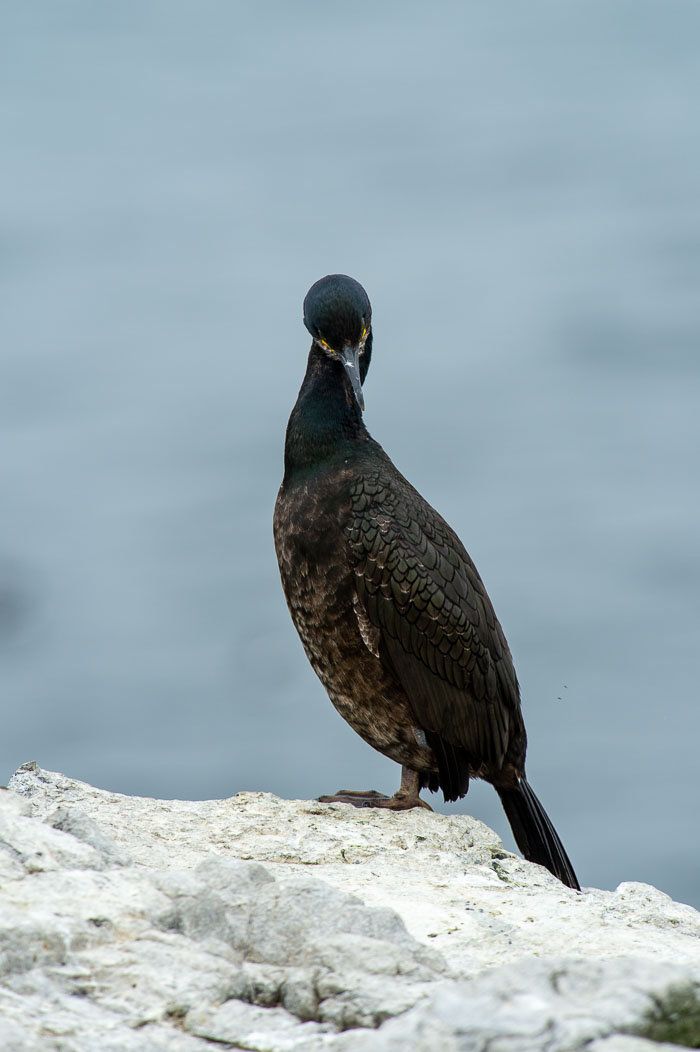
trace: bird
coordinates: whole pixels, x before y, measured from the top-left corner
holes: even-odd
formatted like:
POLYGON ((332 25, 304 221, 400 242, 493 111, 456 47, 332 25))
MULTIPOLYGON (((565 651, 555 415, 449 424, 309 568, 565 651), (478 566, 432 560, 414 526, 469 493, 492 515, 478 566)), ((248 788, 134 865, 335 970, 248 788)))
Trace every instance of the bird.
POLYGON ((508 644, 476 567, 456 533, 405 478, 365 427, 363 386, 372 356, 373 337, 371 304, 363 286, 348 275, 330 274, 313 283, 303 302, 303 322, 312 340, 304 378, 288 422, 284 450, 284 472, 273 515, 273 534, 282 584, 291 617, 307 656, 337 711, 365 742, 401 766, 400 787, 392 797, 375 791, 340 790, 319 800, 396 810, 431 806, 419 796, 422 789, 441 791, 446 802, 465 797, 471 778, 487 780, 497 791, 519 848, 527 860, 542 865, 569 887, 580 891, 576 874, 552 823, 527 780, 525 770, 527 738, 521 708, 519 685, 508 644))

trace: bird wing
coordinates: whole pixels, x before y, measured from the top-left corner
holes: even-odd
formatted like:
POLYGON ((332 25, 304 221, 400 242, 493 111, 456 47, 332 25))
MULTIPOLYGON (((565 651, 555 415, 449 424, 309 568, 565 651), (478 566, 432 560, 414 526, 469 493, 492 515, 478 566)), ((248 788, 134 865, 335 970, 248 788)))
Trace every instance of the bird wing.
POLYGON ((407 695, 417 721, 427 733, 432 747, 436 737, 466 753, 473 771, 484 765, 498 770, 504 762, 514 715, 519 723, 519 688, 508 645, 478 572, 459 539, 444 520, 390 464, 390 469, 368 469, 351 485, 351 511, 345 530, 359 598, 371 623, 380 631, 384 655, 407 695))

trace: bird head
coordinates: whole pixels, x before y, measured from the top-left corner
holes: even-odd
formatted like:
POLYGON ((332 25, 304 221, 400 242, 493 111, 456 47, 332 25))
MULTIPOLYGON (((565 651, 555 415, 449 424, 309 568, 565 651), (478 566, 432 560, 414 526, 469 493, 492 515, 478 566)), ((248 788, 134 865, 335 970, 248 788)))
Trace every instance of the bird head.
POLYGON ((333 274, 322 278, 313 284, 305 297, 303 310, 304 324, 311 335, 315 346, 330 359, 336 360, 344 367, 350 381, 353 393, 360 409, 364 409, 364 400, 361 386, 367 373, 371 356, 372 338, 370 301, 364 289, 357 281, 345 275, 333 274))

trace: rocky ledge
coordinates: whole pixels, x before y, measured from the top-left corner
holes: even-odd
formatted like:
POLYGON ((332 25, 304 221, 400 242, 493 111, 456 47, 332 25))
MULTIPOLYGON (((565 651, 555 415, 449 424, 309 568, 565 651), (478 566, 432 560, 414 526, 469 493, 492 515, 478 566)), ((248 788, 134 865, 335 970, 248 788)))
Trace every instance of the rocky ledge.
POLYGON ((413 811, 400 814, 241 793, 227 800, 199 802, 149 800, 105 792, 29 763, 20 768, 0 797, 0 1045, 4 1052, 152 1052, 197 1052, 213 1046, 277 1052, 337 1051, 524 1052, 640 1052, 660 1049, 659 1040, 700 1044, 700 914, 646 884, 624 883, 614 893, 587 888, 580 895, 564 887, 544 870, 505 852, 496 834, 474 819, 413 811))

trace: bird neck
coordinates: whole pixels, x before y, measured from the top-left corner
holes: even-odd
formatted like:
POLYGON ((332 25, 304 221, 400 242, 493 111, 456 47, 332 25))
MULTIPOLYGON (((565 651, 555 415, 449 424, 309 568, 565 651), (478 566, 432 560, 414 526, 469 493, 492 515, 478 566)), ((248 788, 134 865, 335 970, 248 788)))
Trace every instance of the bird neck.
POLYGON ((331 360, 313 344, 309 354, 306 373, 288 423, 285 446, 285 482, 296 472, 320 465, 347 452, 355 443, 366 441, 369 437, 342 362, 331 360))

